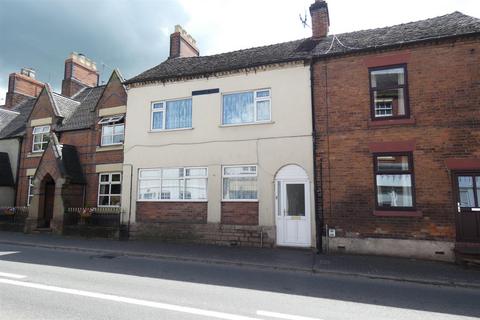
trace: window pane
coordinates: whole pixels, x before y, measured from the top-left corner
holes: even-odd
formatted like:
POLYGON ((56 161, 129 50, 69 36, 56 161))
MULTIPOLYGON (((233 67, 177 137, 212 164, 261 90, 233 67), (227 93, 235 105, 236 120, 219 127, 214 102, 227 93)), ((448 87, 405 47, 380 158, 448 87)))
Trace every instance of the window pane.
POLYGON ((480 178, 478 175, 476 178, 476 186, 477 198, 476 207, 479 207, 480 205, 480 178))
POLYGON ((110 194, 110 185, 106 184, 104 185, 100 185, 100 194, 104 195, 105 194, 110 194))
POLYGON ((153 200, 160 199, 161 189, 161 185, 160 180, 147 180, 145 181, 140 181, 139 183, 139 187, 140 199, 149 200, 153 200))
POLYGON ((270 92, 267 90, 263 90, 261 91, 257 91, 256 93, 256 97, 259 98, 268 97, 270 96, 270 92))
POLYGON ((152 108, 155 109, 159 109, 163 108, 163 103, 154 103, 152 108))
POLYGON ((409 170, 409 157, 405 155, 397 156, 392 156, 377 156, 377 168, 378 172, 407 171, 409 170))
POLYGON ((224 182, 223 188, 224 194, 224 199, 231 199, 229 200, 237 199, 241 200, 242 199, 257 199, 257 181, 256 177, 239 177, 237 178, 224 178, 223 182, 224 182))
POLYGON ((225 167, 224 170, 224 175, 256 175, 256 167, 254 166, 243 166, 241 167, 225 167))
POLYGON ((102 145, 108 145, 113 143, 113 137, 111 136, 103 136, 102 139, 102 145))
POLYGON ((287 206, 286 210, 287 212, 287 216, 305 216, 305 188, 304 184, 286 184, 286 193, 287 206))
POLYGON ((186 186, 185 195, 184 199, 201 200, 206 199, 207 197, 207 179, 187 179, 186 181, 185 179, 186 186))
POLYGON ((124 139, 124 135, 122 134, 118 135, 114 135, 113 138, 113 143, 118 144, 123 143, 124 139))
POLYGON ((372 87, 378 89, 386 89, 395 88, 401 85, 405 85, 404 68, 395 68, 393 69, 377 70, 371 72, 371 79, 372 87))
POLYGON ((406 114, 405 106, 404 93, 404 88, 398 88, 400 89, 378 90, 374 91, 374 99, 375 117, 402 116, 406 114))
POLYGON ((121 181, 121 174, 112 174, 112 181, 121 181))
POLYGON ((183 199, 183 180, 162 180, 162 186, 161 199, 167 199, 176 200, 183 199))
POLYGON ((99 205, 102 206, 108 206, 109 204, 109 196, 100 196, 99 199, 99 205))
POLYGON ((111 194, 116 195, 122 194, 121 193, 121 184, 112 184, 111 187, 111 194))
MULTIPOLYGON (((458 179, 460 206, 463 207, 470 208, 475 207, 474 191, 473 186, 473 178, 470 176, 459 176, 458 179)), ((478 178, 477 176, 477 180, 478 182, 478 178)))
POLYGON ((152 125, 152 129, 163 129, 163 111, 161 112, 153 112, 152 116, 153 118, 152 125))
POLYGON ((254 122, 254 99, 253 92, 247 92, 245 93, 228 94, 223 96, 223 123, 228 124, 247 123, 254 122))
POLYGON ((190 177, 206 177, 207 175, 207 169, 205 168, 187 168, 189 169, 185 169, 185 176, 190 177))
POLYGON ((103 126, 103 135, 105 136, 112 135, 113 133, 114 127, 110 126, 103 126))
POLYGON ((141 170, 140 173, 140 178, 143 179, 147 179, 145 178, 152 179, 152 178, 155 179, 155 178, 160 179, 161 177, 161 170, 141 170))
POLYGON ((124 125, 122 124, 123 125, 118 125, 114 126, 114 134, 122 134, 123 136, 124 130, 124 125))
POLYGON ((161 176, 165 179, 178 178, 183 177, 183 168, 177 168, 173 169, 163 169, 163 176, 161 176))
POLYGON ((50 138, 48 134, 42 134, 42 142, 46 144, 49 142, 50 138))
POLYGON ((412 207, 413 205, 412 190, 411 175, 408 174, 404 175, 376 175, 377 187, 377 192, 378 206, 383 207, 412 207))
POLYGON ((41 134, 36 134, 33 136, 34 140, 35 143, 39 143, 42 142, 43 138, 41 134))
POLYGON ((260 121, 265 121, 270 120, 270 101, 268 100, 264 100, 266 101, 258 101, 257 104, 257 120, 260 121))
POLYGON ((121 204, 121 197, 119 196, 111 196, 110 199, 110 205, 113 206, 120 206, 121 204))
POLYGON ((100 180, 103 182, 108 182, 109 180, 109 175, 107 174, 104 174, 100 175, 100 180))
POLYGON ((186 128, 190 128, 192 125, 192 99, 187 99, 183 100, 170 101, 166 102, 166 113, 165 128, 167 129, 186 128))

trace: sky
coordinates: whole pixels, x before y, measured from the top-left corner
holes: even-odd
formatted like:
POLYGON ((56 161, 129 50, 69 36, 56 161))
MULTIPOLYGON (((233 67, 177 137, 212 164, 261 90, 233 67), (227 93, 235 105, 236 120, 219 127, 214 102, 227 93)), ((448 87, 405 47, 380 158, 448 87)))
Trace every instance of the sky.
MULTIPOLYGON (((56 91, 60 90, 65 60, 71 51, 79 52, 96 61, 101 81, 106 81, 114 68, 118 68, 126 79, 160 63, 167 58, 169 49, 169 36, 176 24, 180 24, 196 39, 202 55, 207 55, 309 37, 312 30, 302 25, 300 15, 309 17, 308 7, 315 0, 0 0, 0 105, 3 104, 9 75, 23 67, 35 68, 38 80, 50 83, 56 91)), ((388 26, 437 16, 457 11, 480 18, 480 0, 408 0, 396 1, 374 0, 327 0, 329 6, 331 34, 388 26)))

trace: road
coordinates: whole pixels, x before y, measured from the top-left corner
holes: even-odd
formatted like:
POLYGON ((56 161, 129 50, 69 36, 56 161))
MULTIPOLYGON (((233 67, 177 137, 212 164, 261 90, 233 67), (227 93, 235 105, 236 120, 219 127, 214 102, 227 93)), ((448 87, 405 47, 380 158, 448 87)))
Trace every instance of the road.
POLYGON ((263 320, 288 319, 292 320, 389 319, 477 319, 480 315, 480 290, 454 287, 446 287, 353 277, 265 270, 241 267, 114 256, 93 255, 86 253, 7 245, 0 245, 0 319, 83 319, 192 319, 263 320))

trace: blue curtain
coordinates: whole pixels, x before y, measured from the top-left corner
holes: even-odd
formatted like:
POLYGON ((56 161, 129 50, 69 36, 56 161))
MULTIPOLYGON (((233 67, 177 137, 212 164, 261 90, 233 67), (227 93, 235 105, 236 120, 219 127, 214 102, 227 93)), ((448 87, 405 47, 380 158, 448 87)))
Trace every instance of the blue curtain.
POLYGON ((168 101, 166 104, 166 118, 165 129, 188 128, 192 127, 192 99, 186 99, 184 100, 168 101))
POLYGON ((245 123, 254 122, 254 97, 253 92, 247 92, 245 93, 229 94, 223 96, 223 124, 228 124, 245 123))

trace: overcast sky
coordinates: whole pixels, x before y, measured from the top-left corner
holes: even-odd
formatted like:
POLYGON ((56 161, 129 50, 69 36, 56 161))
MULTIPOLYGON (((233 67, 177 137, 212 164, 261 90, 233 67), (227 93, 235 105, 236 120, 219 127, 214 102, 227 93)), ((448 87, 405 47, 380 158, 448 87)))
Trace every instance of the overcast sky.
MULTIPOLYGON (((163 61, 168 56, 169 36, 176 24, 180 24, 196 39, 202 55, 206 55, 308 37, 312 31, 302 26, 298 15, 308 15, 308 7, 315 0, 74 0, 0 0, 0 106, 3 102, 9 73, 19 71, 21 67, 33 67, 37 72, 37 79, 51 83, 55 90, 59 90, 63 74, 63 62, 70 52, 77 51, 96 61, 103 81, 107 80, 113 68, 118 67, 127 79, 163 61)), ((328 0, 332 34, 386 26, 423 19, 458 11, 480 18, 480 0, 406 0, 396 1, 374 0, 328 0)))

